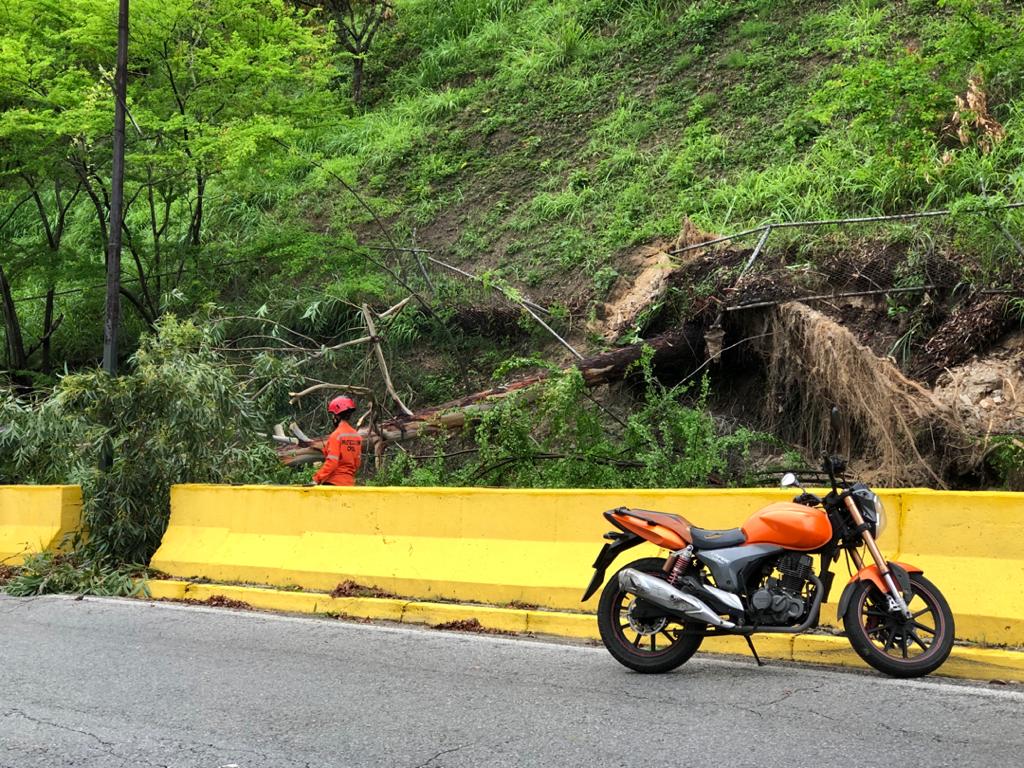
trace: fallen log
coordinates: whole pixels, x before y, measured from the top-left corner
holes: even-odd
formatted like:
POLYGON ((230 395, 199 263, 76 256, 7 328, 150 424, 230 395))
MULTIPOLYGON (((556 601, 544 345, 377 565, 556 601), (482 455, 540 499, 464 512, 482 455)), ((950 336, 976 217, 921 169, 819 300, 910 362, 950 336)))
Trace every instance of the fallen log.
MULTIPOLYGON (((383 445, 402 442, 426 435, 459 430, 514 393, 522 393, 528 400, 540 393, 536 386, 550 377, 550 372, 542 371, 490 389, 361 428, 359 432, 364 436, 364 450, 376 452, 383 445)), ((646 346, 653 350, 652 364, 655 370, 699 363, 704 357, 704 328, 700 323, 688 322, 682 327, 638 343, 586 358, 562 370, 578 369, 586 385, 591 388, 624 379, 632 366, 640 360, 646 346)), ((277 434, 272 438, 279 443, 276 449, 281 461, 289 467, 322 461, 327 435, 306 440, 277 434)))

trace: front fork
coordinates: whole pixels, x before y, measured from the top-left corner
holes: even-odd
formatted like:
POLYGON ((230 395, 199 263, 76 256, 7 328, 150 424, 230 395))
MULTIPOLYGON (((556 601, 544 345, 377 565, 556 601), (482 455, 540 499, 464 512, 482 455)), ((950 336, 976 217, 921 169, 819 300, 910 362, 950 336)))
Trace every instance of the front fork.
MULTIPOLYGON (((863 539, 877 566, 880 575, 889 589, 888 601, 890 609, 900 611, 905 618, 911 618, 911 613, 902 593, 898 588, 886 561, 882 555, 855 502, 851 496, 845 496, 844 503, 852 518, 860 530, 863 539)), ((864 567, 863 561, 858 552, 853 550, 851 554, 858 570, 864 567)))

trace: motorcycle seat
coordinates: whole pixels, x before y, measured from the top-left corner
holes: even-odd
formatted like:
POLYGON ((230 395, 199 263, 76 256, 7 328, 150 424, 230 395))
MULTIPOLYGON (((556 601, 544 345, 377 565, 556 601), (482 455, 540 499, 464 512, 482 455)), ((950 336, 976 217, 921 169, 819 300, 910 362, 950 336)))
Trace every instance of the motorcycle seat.
POLYGON ((681 516, 672 514, 633 508, 620 508, 619 511, 632 517, 642 520, 650 525, 661 525, 668 528, 676 533, 685 541, 690 541, 691 523, 681 516))
POLYGON ((741 528, 719 530, 703 529, 692 525, 690 529, 691 542, 696 550, 719 549, 741 545, 746 542, 746 535, 741 528))

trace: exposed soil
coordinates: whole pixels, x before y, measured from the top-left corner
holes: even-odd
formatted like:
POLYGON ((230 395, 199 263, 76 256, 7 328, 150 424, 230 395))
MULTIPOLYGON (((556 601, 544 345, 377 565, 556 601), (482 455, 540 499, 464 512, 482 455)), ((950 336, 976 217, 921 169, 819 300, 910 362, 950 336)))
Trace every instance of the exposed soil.
POLYGON ((916 372, 919 378, 932 381, 943 371, 964 361, 972 355, 986 350, 1014 324, 1014 320, 1006 311, 1006 296, 976 296, 955 309, 923 346, 928 359, 921 364, 916 372))
POLYGON ((663 298, 669 287, 669 278, 674 267, 670 255, 664 250, 656 246, 644 246, 632 255, 631 260, 639 269, 639 273, 631 277, 620 277, 614 286, 608 301, 596 309, 596 318, 590 329, 609 342, 620 337, 626 330, 635 325, 639 315, 663 298))
POLYGON ((833 302, 815 302, 814 306, 832 319, 846 328, 864 345, 879 357, 889 357, 895 344, 905 330, 901 320, 890 315, 884 296, 847 297, 833 302))
POLYGON ((455 620, 431 626, 435 629, 485 634, 498 635, 513 635, 514 633, 502 630, 484 627, 477 618, 469 618, 471 619, 455 620))
POLYGON ((193 605, 199 605, 246 610, 253 610, 253 607, 245 601, 235 600, 222 595, 213 595, 208 598, 201 600, 189 598, 171 599, 168 601, 193 605))
POLYGON ((677 237, 671 240, 660 239, 629 250, 618 257, 620 276, 614 284, 606 302, 598 305, 588 329, 608 342, 614 341, 628 330, 658 332, 668 328, 657 324, 659 315, 670 316, 672 312, 662 311, 662 304, 683 305, 682 313, 691 319, 701 313, 692 309, 693 298, 709 292, 707 287, 710 282, 716 286, 712 294, 729 279, 728 272, 739 260, 740 250, 719 248, 712 251, 696 248, 677 255, 674 251, 714 240, 718 236, 701 230, 686 219, 677 237), (667 301, 671 293, 674 300, 667 301))
POLYGON ((17 575, 18 569, 9 565, 0 563, 0 586, 3 586, 17 575))
POLYGON ((527 334, 523 321, 524 314, 520 308, 494 300, 457 308, 451 319, 452 324, 464 332, 482 336, 490 339, 510 341, 519 339, 527 334))
POLYGON ((508 603, 509 608, 521 610, 539 610, 540 606, 536 604, 528 603, 516 600, 513 600, 508 603))
POLYGON ((326 618, 349 622, 364 624, 368 624, 373 623, 373 619, 365 617, 355 616, 341 612, 327 612, 321 615, 326 618))
POLYGON ((348 597, 385 598, 391 599, 400 597, 396 594, 373 586, 365 586, 351 580, 347 580, 340 583, 331 591, 330 596, 335 598, 348 597))
POLYGON ((987 352, 949 370, 939 375, 934 391, 934 396, 952 410, 970 432, 980 435, 1024 434, 1024 331, 1008 334, 987 352))

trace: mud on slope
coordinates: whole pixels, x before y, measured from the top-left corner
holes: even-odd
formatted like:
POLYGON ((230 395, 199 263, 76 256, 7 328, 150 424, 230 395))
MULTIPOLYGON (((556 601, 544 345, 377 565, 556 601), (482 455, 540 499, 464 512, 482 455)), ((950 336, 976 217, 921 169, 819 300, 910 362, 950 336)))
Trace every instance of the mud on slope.
POLYGON ((739 348, 708 367, 721 391, 746 403, 717 402, 725 412, 745 418, 810 452, 825 447, 828 406, 838 403, 845 411, 845 445, 863 461, 869 476, 888 483, 955 484, 958 477, 974 472, 992 435, 1024 433, 1024 335, 1003 294, 960 292, 963 267, 954 257, 933 257, 917 267, 923 278, 913 290, 888 293, 900 280, 908 257, 903 248, 887 243, 861 243, 860 247, 832 252, 792 265, 785 251, 767 255, 744 273, 751 251, 721 246, 687 251, 681 258, 669 257, 673 245, 660 240, 627 255, 634 269, 629 279, 620 279, 595 328, 609 341, 630 325, 642 336, 685 318, 724 326, 726 337, 708 350, 739 348), (660 315, 650 309, 664 305, 660 315))

